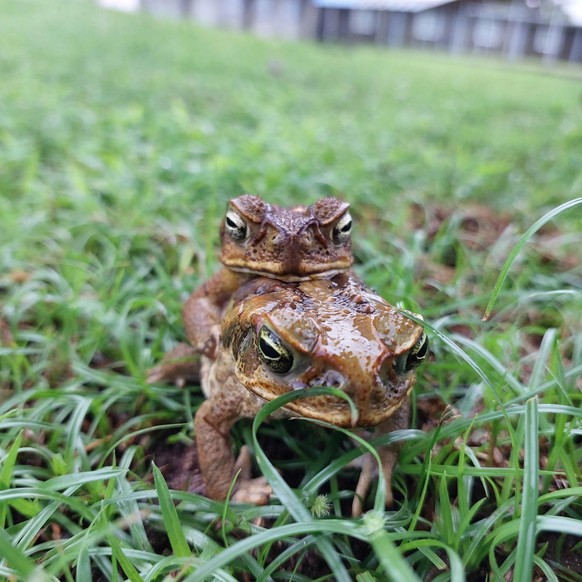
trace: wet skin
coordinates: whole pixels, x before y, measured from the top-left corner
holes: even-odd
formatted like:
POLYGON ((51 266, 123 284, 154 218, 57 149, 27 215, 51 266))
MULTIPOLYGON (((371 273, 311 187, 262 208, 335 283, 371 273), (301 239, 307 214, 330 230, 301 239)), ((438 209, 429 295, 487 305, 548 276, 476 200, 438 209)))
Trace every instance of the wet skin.
MULTIPOLYGON (((201 382, 206 399, 196 414, 195 425, 200 466, 209 497, 224 500, 232 483, 237 466, 231 450, 229 430, 239 418, 254 416, 263 404, 289 391, 318 386, 331 386, 344 391, 354 402, 358 413, 354 417, 345 399, 328 395, 298 399, 278 411, 277 417, 301 417, 322 420, 338 426, 357 428, 374 427, 373 437, 409 426, 409 396, 415 381, 414 370, 426 355, 427 341, 422 327, 351 277, 340 276, 332 280, 325 279, 293 283, 283 283, 272 279, 256 278, 237 290, 223 314, 219 346, 214 358, 203 357, 201 382)), ((244 478, 236 483, 234 500, 260 504, 268 501, 270 489, 264 480, 249 480, 248 467, 244 478)), ((363 468, 353 504, 353 513, 358 515, 374 474, 374 463, 366 462, 363 468)), ((387 505, 392 501, 391 477, 397 454, 395 448, 379 447, 386 483, 387 505)))

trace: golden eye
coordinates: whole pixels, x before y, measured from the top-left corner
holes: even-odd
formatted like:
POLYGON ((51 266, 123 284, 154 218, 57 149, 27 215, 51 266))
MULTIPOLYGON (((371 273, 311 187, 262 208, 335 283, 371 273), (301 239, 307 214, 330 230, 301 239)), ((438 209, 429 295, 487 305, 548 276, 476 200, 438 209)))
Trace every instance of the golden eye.
POLYGON ((404 354, 395 360, 394 365, 394 370, 398 373, 406 373, 411 371, 421 364, 426 357, 429 347, 429 340, 424 330, 421 337, 416 344, 405 354, 404 354))
POLYGON ((338 221, 333 228, 332 233, 332 239, 335 245, 340 245, 346 243, 350 239, 352 226, 352 218, 349 212, 346 212, 338 221))
POLYGON ((283 375, 288 373, 291 369, 293 365, 293 356, 290 350, 284 345, 282 341, 275 333, 265 326, 262 326, 258 333, 258 345, 260 358, 274 373, 283 375))
POLYGON ((248 237, 249 231, 247 224, 239 214, 233 210, 228 210, 225 217, 225 227, 226 231, 233 240, 237 242, 242 242, 248 237))

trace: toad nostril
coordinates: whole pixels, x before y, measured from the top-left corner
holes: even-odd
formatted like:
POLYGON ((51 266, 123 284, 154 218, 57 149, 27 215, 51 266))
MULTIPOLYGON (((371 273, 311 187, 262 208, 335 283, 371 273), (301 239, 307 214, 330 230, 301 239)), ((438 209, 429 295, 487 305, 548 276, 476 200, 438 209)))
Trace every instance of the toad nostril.
POLYGON ((312 385, 329 387, 340 388, 346 383, 346 379, 342 374, 337 371, 333 370, 328 370, 323 374, 312 382, 312 385))

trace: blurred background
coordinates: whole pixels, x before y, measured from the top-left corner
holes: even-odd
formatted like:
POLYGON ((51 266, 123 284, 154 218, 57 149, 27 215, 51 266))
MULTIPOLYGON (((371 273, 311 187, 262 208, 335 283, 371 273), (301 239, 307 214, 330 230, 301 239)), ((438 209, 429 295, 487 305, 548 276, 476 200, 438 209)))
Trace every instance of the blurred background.
POLYGON ((540 57, 547 63, 558 59, 570 62, 582 62, 582 0, 513 0, 505 1, 451 0, 134 0, 99 0, 102 6, 130 11, 142 10, 162 16, 192 20, 201 25, 251 31, 264 37, 315 40, 326 42, 368 43, 393 47, 408 47, 439 50, 453 54, 475 53, 501 56, 512 61, 529 57, 540 57))

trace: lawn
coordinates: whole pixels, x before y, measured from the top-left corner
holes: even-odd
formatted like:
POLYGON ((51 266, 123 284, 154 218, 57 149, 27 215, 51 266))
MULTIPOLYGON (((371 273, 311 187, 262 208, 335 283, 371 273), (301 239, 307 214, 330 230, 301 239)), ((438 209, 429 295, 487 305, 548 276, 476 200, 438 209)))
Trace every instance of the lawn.
POLYGON ((0 573, 0 578, 39 580, 355 580, 582 580, 582 404, 582 204, 573 205, 552 217, 546 214, 582 195, 582 88, 579 69, 545 70, 534 64, 510 66, 497 61, 375 49, 283 43, 134 15, 108 13, 82 1, 0 0, 0 573), (218 268, 218 228, 228 198, 250 191, 278 204, 310 203, 329 194, 352 203, 357 274, 391 302, 425 315, 433 354, 419 370, 411 429, 394 435, 404 443, 394 477, 395 505, 385 512, 380 494, 370 496, 362 519, 348 513, 358 474, 346 465, 358 452, 341 431, 304 421, 237 423, 236 444, 249 443, 276 492, 268 507, 227 506, 199 495, 190 453, 194 439, 192 418, 202 399, 200 388, 146 384, 147 371, 185 336, 179 313, 188 294, 218 268), (511 252, 516 255, 498 292, 494 286, 511 252), (523 234, 543 216, 548 219, 517 246, 523 234), (495 299, 489 320, 481 320, 492 295, 495 299))

